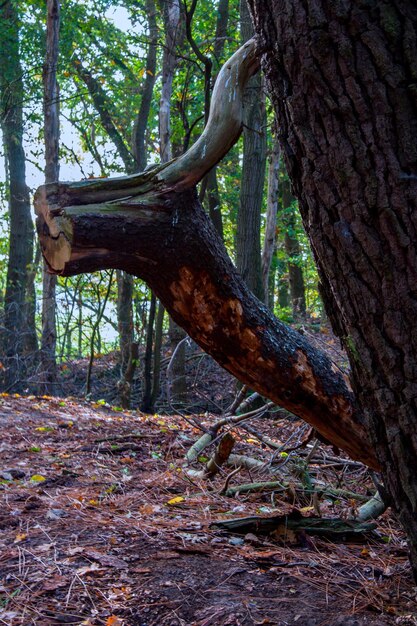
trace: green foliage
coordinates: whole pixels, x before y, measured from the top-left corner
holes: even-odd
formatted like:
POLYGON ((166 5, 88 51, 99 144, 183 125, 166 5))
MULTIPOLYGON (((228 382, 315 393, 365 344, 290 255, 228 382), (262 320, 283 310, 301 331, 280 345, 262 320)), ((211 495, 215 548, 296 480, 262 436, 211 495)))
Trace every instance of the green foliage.
MULTIPOLYGON (((105 129, 93 98, 81 76, 76 58, 94 80, 113 125, 125 145, 130 149, 132 133, 141 102, 146 78, 146 56, 149 42, 148 21, 145 4, 130 0, 115 2, 108 0, 64 1, 61 7, 60 52, 58 70, 62 127, 60 142, 61 170, 66 178, 103 176, 126 171, 116 147, 105 129)), ((43 160, 43 88, 42 75, 45 51, 45 0, 23 1, 18 2, 20 17, 20 37, 18 42, 24 81, 25 146, 30 174, 28 184, 35 187, 42 182, 43 160)), ((58 280, 58 360, 87 355, 94 322, 108 286, 108 272, 58 280)), ((284 208, 281 197, 277 223, 277 244, 271 270, 271 280, 275 294, 275 312, 286 321, 292 321, 291 303, 280 303, 279 292, 288 287, 288 263, 298 264, 303 270, 308 311, 312 315, 320 315, 321 307, 314 264, 295 201, 284 208), (298 240, 301 253, 290 258, 285 250, 286 233, 298 240)), ((173 87, 171 128, 174 152, 181 153, 185 143, 193 144, 204 128, 204 65, 193 50, 182 27, 173 87)), ((222 63, 239 47, 239 2, 229 2, 228 32, 219 58, 215 53, 218 0, 197 1, 191 27, 192 37, 200 52, 212 62, 211 88, 222 63)), ((217 171, 226 247, 233 259, 240 186, 243 144, 241 140, 223 160, 217 171)), ((162 11, 158 10, 157 78, 146 137, 150 163, 159 161, 158 119, 164 36, 162 11)), ((96 337, 95 352, 101 353, 118 347, 117 309, 117 291, 115 282, 110 289, 109 301, 96 337)), ((144 343, 150 303, 150 292, 146 285, 137 280, 134 289, 134 340, 144 343)), ((7 185, 4 179, 0 184, 0 305, 3 300, 8 253, 7 185)), ((38 301, 38 331, 41 326, 40 313, 41 287, 39 271, 36 286, 38 301)), ((272 122, 271 106, 267 104, 270 126, 272 122)), ((281 166, 281 181, 286 179, 285 169, 281 166)), ((266 213, 266 181, 263 213, 266 213)), ((0 35, 4 35, 4 25, 0 25, 0 35)))

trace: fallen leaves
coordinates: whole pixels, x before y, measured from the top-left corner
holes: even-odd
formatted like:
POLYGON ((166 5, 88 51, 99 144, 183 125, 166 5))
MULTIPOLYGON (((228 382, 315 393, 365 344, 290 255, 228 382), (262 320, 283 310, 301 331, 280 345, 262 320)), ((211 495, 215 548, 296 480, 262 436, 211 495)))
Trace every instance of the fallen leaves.
POLYGON ((123 622, 117 616, 113 615, 109 617, 108 617, 106 621, 106 626, 123 626, 123 622))
POLYGON ((175 505, 180 503, 184 501, 186 499, 182 496, 177 496, 167 501, 167 504, 170 505, 175 505))
MULTIPOLYGON (((398 606, 399 597, 380 600, 381 579, 399 589, 408 589, 404 573, 396 564, 405 563, 405 550, 388 558, 393 546, 358 547, 329 554, 329 548, 300 551, 288 545, 288 531, 280 547, 271 537, 262 538, 247 533, 235 543, 219 532, 207 530, 209 522, 220 515, 226 519, 240 515, 274 515, 280 505, 259 495, 226 499, 209 489, 201 494, 198 486, 185 481, 179 462, 191 438, 198 436, 179 416, 112 415, 110 407, 94 409, 91 403, 76 403, 68 399, 65 407, 56 399, 6 398, 0 402, 0 421, 3 425, 3 471, 22 467, 23 478, 0 486, 7 495, 2 525, 0 561, 5 575, 4 591, 0 589, 1 619, 10 626, 39 621, 40 626, 71 622, 86 626, 129 626, 134 623, 169 624, 174 621, 173 612, 185 623, 241 623, 242 616, 233 617, 236 607, 248 602, 256 623, 273 623, 278 601, 298 600, 301 584, 306 602, 315 607, 321 591, 313 591, 327 575, 323 597, 338 593, 350 576, 355 586, 355 603, 363 602, 363 585, 368 585, 370 595, 381 616, 378 626, 387 626, 382 607, 398 606), (220 608, 213 622, 213 605, 209 604, 214 596, 220 608), (384 578, 374 581, 377 566, 384 578), (45 480, 30 480, 38 475, 45 480), (236 606, 229 605, 236 596, 236 606), (291 572, 290 585, 286 577, 291 572)), ((309 514, 312 503, 305 501, 303 512, 309 514)), ((303 614, 298 606, 288 620, 303 614)), ((331 618, 330 604, 322 618, 331 618)), ((239 445, 249 445, 245 437, 239 445)))
POLYGON ((43 475, 37 474, 35 474, 31 476, 30 481, 34 483, 41 483, 47 480, 46 479, 43 475))

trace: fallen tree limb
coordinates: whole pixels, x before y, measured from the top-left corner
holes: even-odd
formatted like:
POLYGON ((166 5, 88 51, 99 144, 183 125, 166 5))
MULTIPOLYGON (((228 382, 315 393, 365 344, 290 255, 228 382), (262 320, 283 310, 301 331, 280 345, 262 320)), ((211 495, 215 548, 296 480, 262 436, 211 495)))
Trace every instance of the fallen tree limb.
POLYGON ((223 520, 212 523, 209 527, 219 528, 219 529, 240 534, 255 533, 253 534, 267 535, 272 534, 278 537, 285 537, 288 531, 298 532, 303 531, 311 535, 327 536, 335 539, 348 536, 353 537, 367 533, 371 533, 377 526, 373 523, 364 523, 351 520, 347 521, 336 518, 327 519, 319 517, 304 517, 296 511, 287 515, 281 515, 270 517, 253 516, 231 520, 223 520))
POLYGON ((253 40, 240 49, 223 68, 220 82, 213 96, 213 117, 199 141, 181 158, 138 175, 113 179, 88 180, 75 183, 55 183, 41 187, 36 194, 37 226, 42 249, 50 271, 65 276, 107 268, 121 269, 141 278, 149 284, 175 321, 207 352, 229 371, 252 389, 310 423, 324 439, 376 470, 380 468, 347 379, 325 354, 313 348, 304 337, 275 318, 248 290, 229 258, 222 243, 198 201, 194 186, 229 149, 239 136, 242 126, 242 91, 246 81, 258 67, 253 40))
POLYGON ((311 496, 317 495, 335 499, 344 498, 344 499, 355 500, 366 503, 368 502, 369 497, 346 490, 325 486, 315 485, 313 489, 306 489, 302 483, 293 481, 289 482, 283 480, 279 481, 271 481, 247 483, 231 487, 226 490, 223 495, 227 497, 233 497, 238 494, 243 493, 247 493, 255 491, 276 491, 285 492, 289 489, 299 491, 303 494, 311 496))
POLYGON ((387 506, 383 501, 378 491, 374 496, 366 501, 358 510, 355 519, 362 522, 377 518, 384 513, 387 508, 387 506))
POLYGON ((227 425, 237 425, 241 422, 247 420, 252 417, 261 417, 273 404, 271 401, 262 407, 241 415, 230 415, 227 411, 226 415, 213 424, 208 432, 203 434, 191 447, 187 452, 185 458, 188 463, 194 462, 205 449, 215 441, 221 428, 227 425))

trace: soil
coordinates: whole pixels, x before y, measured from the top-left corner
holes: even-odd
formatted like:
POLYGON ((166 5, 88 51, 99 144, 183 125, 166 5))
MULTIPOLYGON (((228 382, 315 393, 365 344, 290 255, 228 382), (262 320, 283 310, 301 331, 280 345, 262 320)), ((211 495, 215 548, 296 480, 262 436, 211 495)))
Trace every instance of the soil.
MULTIPOLYGON (((306 516, 319 512, 324 517, 348 517, 358 504, 353 497, 315 499, 301 492, 294 474, 294 485, 281 490, 241 493, 230 499, 220 494, 228 475, 232 486, 260 480, 260 474, 243 470, 232 477, 227 467, 211 481, 188 477, 183 464, 184 454, 202 433, 194 424, 210 425, 216 418, 210 415, 144 415, 139 412, 124 412, 98 403, 46 397, 0 396, 1 457, 0 466, 3 503, 0 512, 0 624, 49 626, 67 624, 93 626, 224 626, 228 625, 375 626, 417 624, 416 589, 411 577, 403 533, 388 511, 379 519, 376 534, 359 538, 357 543, 293 534, 270 536, 230 534, 209 526, 214 521, 254 515, 275 515, 296 509, 306 516)), ((316 479, 364 496, 374 489, 366 469, 336 455, 332 449, 321 446, 310 461, 309 470, 316 479)), ((291 440, 292 447, 306 439, 304 428, 299 420, 265 419, 250 424, 255 430, 280 442, 291 440)), ((267 470, 276 455, 257 436, 235 428, 236 452, 265 460, 267 470)), ((304 444, 294 453, 299 459, 313 450, 304 444)), ((272 479, 264 473, 261 480, 272 479)))

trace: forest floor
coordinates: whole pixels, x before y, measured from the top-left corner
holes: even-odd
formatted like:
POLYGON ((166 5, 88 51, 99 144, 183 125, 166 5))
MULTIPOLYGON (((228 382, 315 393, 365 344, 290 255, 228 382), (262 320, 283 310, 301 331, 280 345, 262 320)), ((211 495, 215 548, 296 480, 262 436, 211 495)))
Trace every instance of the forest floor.
MULTIPOLYGON (((319 504, 295 488, 241 493, 230 499, 219 493, 231 468, 224 469, 212 482, 188 478, 182 463, 185 453, 201 434, 193 420, 200 420, 209 426, 214 416, 144 415, 139 412, 123 412, 97 403, 46 397, 0 395, 0 484, 3 500, 0 516, 0 624, 11 626, 82 624, 89 626, 221 626, 226 625, 373 626, 417 624, 416 591, 410 573, 404 536, 388 511, 378 519, 377 531, 354 542, 292 533, 269 536, 232 534, 210 526, 211 522, 254 515, 271 516, 297 509, 307 517, 318 509, 323 517, 348 517, 357 504, 354 498, 321 498, 319 504)), ((335 456, 333 449, 321 445, 308 467, 314 478, 358 494, 372 494, 373 487, 366 468, 335 456)), ((294 419, 260 419, 253 427, 281 443, 304 433, 301 421, 294 419)), ((264 460, 266 469, 270 468, 273 454, 257 437, 233 428, 237 452, 264 460)), ((229 486, 268 479, 268 474, 243 471, 231 477, 229 486)))

